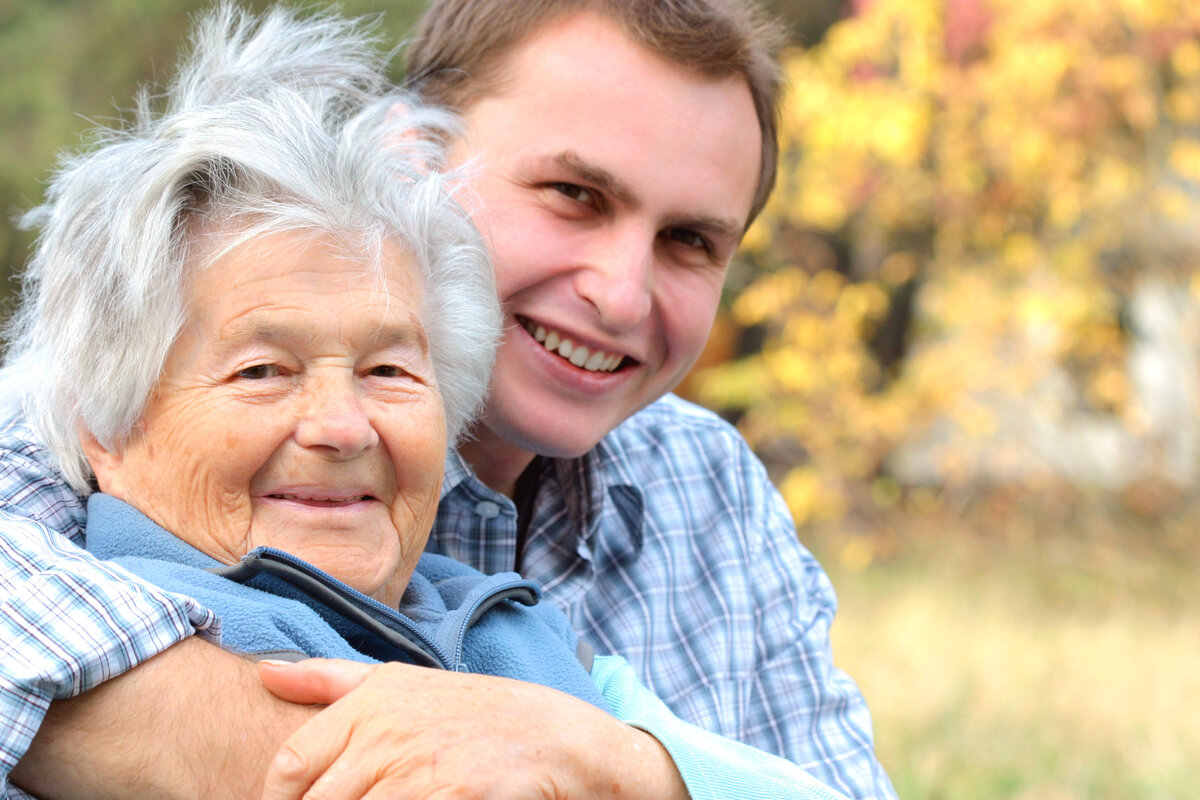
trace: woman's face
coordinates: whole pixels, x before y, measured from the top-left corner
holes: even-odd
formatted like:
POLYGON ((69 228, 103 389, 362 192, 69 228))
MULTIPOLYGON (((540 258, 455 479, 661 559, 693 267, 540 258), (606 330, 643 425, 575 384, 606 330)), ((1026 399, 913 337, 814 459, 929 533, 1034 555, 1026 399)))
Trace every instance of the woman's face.
POLYGON ((195 275, 187 324, 168 355, 163 375, 143 418, 119 452, 108 452, 88 436, 87 451, 101 489, 133 505, 172 533, 222 562, 233 563, 254 547, 271 546, 294 553, 380 601, 397 603, 425 544, 438 503, 446 441, 444 414, 420 315, 421 283, 407 256, 397 248, 386 251, 386 280, 341 255, 320 239, 284 233, 250 242, 195 275))

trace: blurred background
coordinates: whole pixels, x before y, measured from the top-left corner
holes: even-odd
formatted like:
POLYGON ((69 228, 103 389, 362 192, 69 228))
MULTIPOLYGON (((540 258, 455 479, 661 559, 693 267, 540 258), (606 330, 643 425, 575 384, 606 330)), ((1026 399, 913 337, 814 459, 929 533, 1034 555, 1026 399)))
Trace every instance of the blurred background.
MULTIPOLYGON (((711 344, 681 392, 736 422, 769 467, 794 514, 802 539, 829 568, 843 604, 833 635, 836 659, 862 686, 875 715, 878 752, 903 798, 1179 798, 1200 796, 1200 610, 1190 602, 1200 581, 1200 396, 1200 1, 1191 0, 780 0, 769 5, 790 27, 779 186, 768 208, 747 234, 711 344)), ((0 0, 0 311, 10 310, 31 238, 13 220, 41 200, 42 183, 60 148, 80 148, 91 125, 121 117, 138 83, 166 75, 198 0, 0 0)), ((348 14, 386 10, 385 28, 401 42, 422 0, 346 1, 348 14)))

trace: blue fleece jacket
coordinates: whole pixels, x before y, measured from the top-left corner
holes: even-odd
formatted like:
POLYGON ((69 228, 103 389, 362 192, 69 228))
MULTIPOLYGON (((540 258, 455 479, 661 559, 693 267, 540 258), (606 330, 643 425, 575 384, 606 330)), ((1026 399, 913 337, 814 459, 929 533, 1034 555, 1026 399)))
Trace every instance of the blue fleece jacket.
POLYGON ((225 566, 169 533, 131 506, 111 496, 97 492, 88 499, 87 549, 100 558, 112 560, 160 587, 192 597, 221 616, 224 647, 260 657, 286 657, 297 654, 365 661, 398 661, 519 679, 559 689, 608 710, 608 706, 577 656, 578 641, 565 617, 551 606, 539 604, 540 589, 513 572, 488 576, 449 558, 426 553, 421 558, 398 609, 392 609, 288 553, 271 548, 256 548, 233 567, 225 566))

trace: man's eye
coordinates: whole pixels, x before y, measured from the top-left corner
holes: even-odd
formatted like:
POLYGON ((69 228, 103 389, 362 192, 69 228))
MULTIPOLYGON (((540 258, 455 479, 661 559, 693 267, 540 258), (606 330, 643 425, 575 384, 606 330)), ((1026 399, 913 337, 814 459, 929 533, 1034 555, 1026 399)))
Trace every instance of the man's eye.
POLYGON ((667 236, 671 239, 687 247, 696 249, 711 250, 711 246, 705 237, 689 229, 682 229, 677 228, 667 231, 667 236))
POLYGON ((279 366, 272 364, 259 364, 241 370, 237 373, 237 377, 252 380, 258 380, 278 376, 280 372, 279 366))
POLYGON ((570 183, 554 183, 550 186, 560 193, 577 202, 589 204, 594 203, 594 198, 592 192, 584 187, 570 183))

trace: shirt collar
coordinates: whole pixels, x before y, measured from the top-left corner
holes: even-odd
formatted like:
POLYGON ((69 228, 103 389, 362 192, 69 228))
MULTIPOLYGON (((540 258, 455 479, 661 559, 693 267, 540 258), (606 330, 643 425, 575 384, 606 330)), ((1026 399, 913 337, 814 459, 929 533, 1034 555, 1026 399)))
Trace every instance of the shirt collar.
POLYGON ((450 448, 445 460, 444 474, 440 497, 444 500, 447 496, 465 480, 475 477, 473 471, 456 449, 450 448))
POLYGON ((566 496, 573 529, 582 532, 588 545, 609 558, 624 561, 639 554, 643 543, 644 505, 642 488, 631 479, 634 473, 626 455, 613 441, 612 433, 578 459, 556 459, 557 483, 566 496))
MULTIPOLYGON (((637 472, 611 433, 590 451, 577 458, 554 458, 546 472, 546 481, 539 489, 538 506, 548 500, 542 494, 548 490, 558 494, 552 501, 565 504, 569 521, 567 529, 578 533, 583 544, 606 551, 611 556, 624 560, 639 553, 643 544, 644 504, 643 491, 633 478, 637 472)), ((478 479, 473 470, 457 450, 451 450, 447 455, 441 495, 442 500, 460 488, 470 496, 480 498, 496 498, 500 497, 478 479)))

